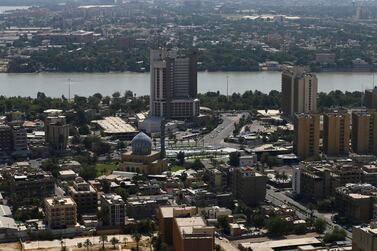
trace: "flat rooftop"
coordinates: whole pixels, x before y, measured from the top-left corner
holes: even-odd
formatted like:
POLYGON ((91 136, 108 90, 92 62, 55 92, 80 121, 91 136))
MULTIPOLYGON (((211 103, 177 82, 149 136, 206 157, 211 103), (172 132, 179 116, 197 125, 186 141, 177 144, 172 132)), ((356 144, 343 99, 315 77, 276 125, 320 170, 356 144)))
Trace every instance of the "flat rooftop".
POLYGON ((47 204, 51 206, 56 205, 74 205, 76 204, 72 198, 71 197, 67 197, 57 198, 52 197, 50 198, 46 198, 45 200, 47 204))
POLYGON ((112 134, 130 133, 137 132, 137 130, 131 125, 127 123, 122 119, 118 117, 106 117, 102 120, 97 120, 92 122, 95 123, 99 125, 105 133, 112 134))
POLYGON ((309 237, 307 238, 289 239, 270 241, 263 242, 257 243, 249 243, 251 242, 241 243, 241 244, 245 249, 250 248, 254 251, 272 251, 275 249, 289 247, 295 248, 299 246, 312 245, 316 245, 321 244, 321 241, 314 237, 309 237))

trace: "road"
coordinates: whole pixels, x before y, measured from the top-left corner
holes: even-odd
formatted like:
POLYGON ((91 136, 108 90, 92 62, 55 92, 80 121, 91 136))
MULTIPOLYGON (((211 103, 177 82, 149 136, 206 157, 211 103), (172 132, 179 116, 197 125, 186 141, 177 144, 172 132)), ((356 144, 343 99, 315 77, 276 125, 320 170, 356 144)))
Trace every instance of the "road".
POLYGON ((219 125, 211 132, 203 137, 204 138, 200 141, 202 145, 204 139, 204 144, 205 146, 226 147, 232 147, 239 146, 236 144, 228 143, 224 142, 224 139, 232 135, 234 128, 234 123, 238 123, 243 114, 223 114, 222 116, 223 122, 219 125))
POLYGON ((315 210, 311 210, 298 202, 294 200, 290 197, 286 195, 284 191, 282 192, 277 192, 272 189, 267 189, 266 199, 271 201, 274 205, 277 205, 286 204, 296 209, 297 216, 301 218, 302 219, 307 219, 313 216, 317 218, 320 218, 326 221, 328 225, 328 229, 332 229, 336 226, 345 230, 347 234, 347 237, 351 239, 353 234, 346 229, 345 229, 341 226, 334 223, 328 215, 320 213, 319 212, 315 210))

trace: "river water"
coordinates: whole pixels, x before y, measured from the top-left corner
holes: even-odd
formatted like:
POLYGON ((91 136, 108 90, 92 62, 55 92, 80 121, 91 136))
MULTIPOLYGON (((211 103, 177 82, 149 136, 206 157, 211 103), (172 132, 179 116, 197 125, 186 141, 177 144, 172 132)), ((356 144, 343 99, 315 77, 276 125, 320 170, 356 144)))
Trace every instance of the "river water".
MULTIPOLYGON (((98 92, 104 95, 110 95, 116 91, 125 92, 123 91, 130 90, 139 95, 149 94, 150 80, 149 73, 134 73, 127 72, 123 73, 43 73, 21 74, 10 74, 6 73, 0 74, 0 95, 11 96, 27 96, 36 97, 37 92, 44 92, 47 96, 58 97, 64 95, 68 98, 69 82, 71 78, 71 96, 76 95, 88 96, 98 92)), ((272 90, 280 90, 281 72, 200 72, 198 75, 198 90, 202 93, 210 91, 219 91, 226 95, 227 85, 227 76, 229 76, 229 94, 236 92, 242 93, 247 90, 258 90, 266 93, 272 90)), ((319 87, 319 91, 328 92, 332 90, 353 91, 357 90, 359 91, 373 87, 373 73, 357 73, 318 73, 319 87)))
POLYGON ((30 7, 31 6, 0 6, 0 14, 5 13, 3 12, 9 11, 21 9, 26 9, 30 7))

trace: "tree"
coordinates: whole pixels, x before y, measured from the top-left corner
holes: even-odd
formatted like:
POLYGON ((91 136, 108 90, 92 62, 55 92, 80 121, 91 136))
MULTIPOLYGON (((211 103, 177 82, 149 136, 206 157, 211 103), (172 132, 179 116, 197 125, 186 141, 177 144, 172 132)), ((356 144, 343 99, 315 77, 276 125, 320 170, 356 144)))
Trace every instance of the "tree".
POLYGON ((316 219, 315 220, 313 224, 315 231, 319 233, 323 233, 326 229, 327 222, 324 219, 318 218, 316 219))
POLYGON ((136 232, 135 231, 132 235, 132 237, 136 243, 136 250, 139 251, 139 245, 141 238, 142 237, 140 233, 136 232))
POLYGON ((285 219, 278 217, 273 217, 269 219, 268 219, 266 223, 266 227, 268 230, 269 234, 279 236, 284 235, 287 231, 287 223, 285 219))
POLYGON ((102 251, 106 250, 105 249, 105 242, 109 241, 108 240, 108 237, 105 235, 101 235, 99 239, 100 239, 100 241, 102 244, 102 251))
POLYGON ((79 134, 82 135, 86 135, 90 134, 90 130, 88 125, 84 125, 80 127, 79 128, 79 134))
POLYGON ((257 213, 252 216, 252 221, 255 227, 260 228, 262 228, 265 224, 265 218, 261 213, 257 213))
POLYGON ((229 164, 234 167, 239 167, 240 165, 240 153, 238 152, 233 152, 229 154, 229 164))
POLYGON ((110 241, 113 246, 113 249, 115 249, 115 245, 119 243, 119 241, 115 236, 113 237, 112 237, 110 241))
POLYGON ((222 249, 220 245, 216 244, 215 247, 215 251, 221 251, 222 249))
POLYGON ((333 243, 339 241, 344 241, 347 235, 345 230, 340 228, 337 226, 336 225, 332 231, 333 232, 327 232, 324 237, 323 240, 325 243, 333 243))
POLYGON ((229 235, 230 233, 229 219, 227 215, 222 215, 217 218, 218 226, 223 232, 224 234, 229 235))
POLYGON ((89 239, 86 239, 86 240, 83 245, 85 247, 86 251, 89 251, 92 245, 93 245, 89 239))
POLYGON ((177 153, 177 159, 178 161, 181 166, 184 164, 185 160, 185 153, 182 151, 181 151, 177 153))
POLYGON ((159 251, 164 251, 166 248, 165 242, 164 244, 163 242, 160 235, 158 234, 155 236, 153 236, 151 242, 153 249, 150 250, 159 251))

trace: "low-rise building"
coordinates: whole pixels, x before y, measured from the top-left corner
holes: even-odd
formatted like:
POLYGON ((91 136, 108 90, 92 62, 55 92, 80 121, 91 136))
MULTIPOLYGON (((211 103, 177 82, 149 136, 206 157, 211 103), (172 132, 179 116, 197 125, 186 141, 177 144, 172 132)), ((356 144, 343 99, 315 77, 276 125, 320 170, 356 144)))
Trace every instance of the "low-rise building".
POLYGON ((377 250, 377 226, 375 222, 373 222, 368 226, 357 226, 353 228, 352 233, 352 251, 373 251, 377 250))
POLYGON ((76 226, 77 222, 77 208, 76 204, 72 198, 68 197, 51 197, 45 199, 45 210, 47 225, 49 229, 63 229, 72 227, 76 226))
POLYGON ((97 212, 98 202, 97 193, 94 189, 90 184, 80 177, 77 177, 73 183, 73 186, 68 187, 68 193, 76 203, 77 205, 77 211, 78 215, 89 214, 96 214, 97 212))
POLYGON ((354 224, 369 223, 373 216, 374 206, 377 196, 377 188, 371 185, 367 184, 348 184, 345 186, 343 186, 336 189, 335 199, 335 203, 338 212, 340 216, 344 217, 354 224))
POLYGON ((105 135, 124 140, 131 140, 138 132, 133 126, 127 123, 122 119, 119 117, 106 117, 104 118, 105 119, 92 121, 91 123, 98 126, 98 127, 105 135))

